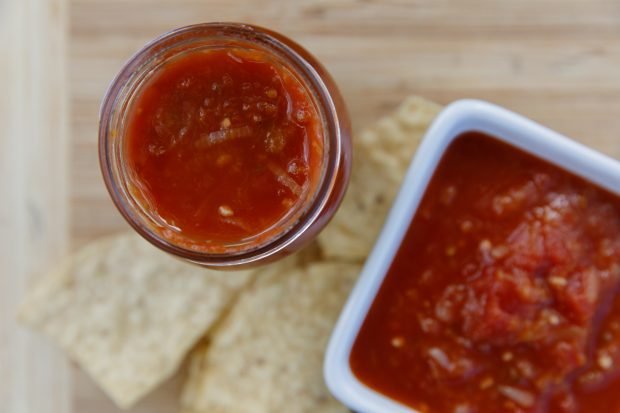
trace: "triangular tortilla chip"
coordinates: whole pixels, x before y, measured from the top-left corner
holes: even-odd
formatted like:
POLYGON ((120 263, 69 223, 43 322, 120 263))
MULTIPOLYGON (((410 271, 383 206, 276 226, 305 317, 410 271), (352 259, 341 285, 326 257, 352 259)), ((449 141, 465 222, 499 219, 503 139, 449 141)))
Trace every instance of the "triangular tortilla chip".
POLYGON ((258 275, 256 283, 243 293, 229 315, 215 332, 211 344, 195 350, 190 361, 190 375, 183 394, 183 407, 187 413, 348 413, 348 409, 331 397, 323 381, 322 362, 327 340, 343 304, 360 270, 358 265, 338 263, 315 263, 296 268, 282 268, 278 263, 258 275))
POLYGON ((335 217, 320 235, 318 241, 327 258, 361 261, 366 259, 379 233, 413 156, 427 128, 440 110, 442 106, 416 96, 409 98, 391 115, 378 121, 376 125, 367 130, 354 140, 354 160, 351 181, 345 198, 335 217))
POLYGON ((253 271, 229 272, 217 272, 182 262, 158 250, 133 232, 103 239, 85 246, 58 268, 41 279, 25 300, 20 316, 21 320, 46 334, 61 346, 107 393, 120 407, 127 408, 175 372, 187 352, 220 317, 252 277, 253 271))

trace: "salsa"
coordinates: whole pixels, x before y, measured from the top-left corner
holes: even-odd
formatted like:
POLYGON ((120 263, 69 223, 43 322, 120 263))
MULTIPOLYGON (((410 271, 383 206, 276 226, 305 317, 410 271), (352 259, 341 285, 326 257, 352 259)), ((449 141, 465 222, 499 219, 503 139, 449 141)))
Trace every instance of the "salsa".
POLYGON ((215 252, 238 245, 257 245, 280 234, 287 229, 281 222, 301 212, 310 199, 319 181, 323 156, 323 139, 321 118, 311 95, 295 75, 265 52, 229 47, 189 51, 160 67, 140 88, 133 100, 127 121, 125 154, 132 196, 150 215, 163 236, 172 243, 200 251, 215 252))
POLYGON ((458 137, 446 151, 356 339, 350 357, 350 366, 359 380, 383 394, 426 413, 585 413, 620 412, 620 198, 555 166, 481 133, 469 132, 458 137))

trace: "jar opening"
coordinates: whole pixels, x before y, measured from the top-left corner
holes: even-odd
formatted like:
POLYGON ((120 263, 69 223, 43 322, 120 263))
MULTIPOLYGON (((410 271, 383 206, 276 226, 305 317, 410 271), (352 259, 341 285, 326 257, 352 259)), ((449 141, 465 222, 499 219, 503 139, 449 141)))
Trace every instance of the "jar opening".
MULTIPOLYGON (((129 61, 112 85, 102 107, 100 131, 100 153, 104 178, 117 207, 132 226, 148 240, 165 250, 193 261, 228 264, 233 256, 237 262, 260 259, 285 248, 318 219, 334 186, 341 156, 340 129, 333 101, 326 86, 311 64, 291 48, 270 34, 245 25, 225 24, 205 24, 180 29, 163 36, 147 46, 129 61), (256 172, 241 171, 245 183, 258 175, 271 178, 279 206, 259 225, 251 226, 241 218, 254 208, 249 197, 241 193, 239 202, 191 204, 191 196, 182 199, 171 189, 183 182, 173 178, 166 180, 166 166, 188 169, 197 157, 203 161, 217 151, 223 167, 229 167, 232 159, 248 141, 258 130, 261 134, 261 148, 252 148, 262 159, 237 166, 259 168, 256 172), (276 71, 272 79, 277 87, 249 81, 253 72, 236 86, 246 89, 234 89, 227 101, 216 87, 226 88, 241 79, 226 78, 210 86, 204 83, 199 86, 214 88, 199 106, 183 109, 184 101, 175 99, 158 107, 145 99, 153 85, 160 92, 174 76, 166 78, 166 71, 177 70, 197 56, 204 60, 217 54, 226 55, 228 59, 250 62, 255 71, 259 64, 276 71), (275 162, 281 158, 272 155, 282 148, 282 130, 275 127, 281 118, 273 119, 265 125, 263 120, 279 109, 292 121, 287 133, 303 132, 298 150, 301 157, 291 156, 288 163, 275 162), (220 229, 210 236, 189 218, 179 219, 181 210, 191 213, 204 215, 207 229, 217 228, 207 217, 214 217, 229 225, 232 230, 220 229), (167 149, 157 147, 157 139, 166 135, 175 146, 176 156, 186 158, 176 162, 156 159, 167 149), (162 115, 158 124, 151 119, 135 121, 149 111, 162 115), (154 160, 151 176, 145 173, 148 151, 154 160), (238 108, 227 111, 221 107, 234 100, 238 108), (211 125, 202 129, 193 127, 203 121, 211 125), (149 135, 152 140, 134 139, 136 135, 149 135), (193 136, 191 149, 187 144, 190 132, 193 136), (226 157, 225 147, 232 151, 232 156, 226 157), (208 107, 209 103, 216 105, 220 112, 208 107), (301 111, 295 104, 300 102, 305 105, 301 111), (262 98, 252 101, 252 93, 262 98), (183 115, 192 119, 184 124, 183 115), (245 118, 243 111, 251 107, 245 118), (169 209, 161 208, 167 201, 169 209), (292 89, 298 94, 291 98, 292 89)), ((230 185, 233 174, 225 168, 220 182, 214 182, 211 189, 230 185)), ((197 98, 197 85, 191 85, 191 75, 184 86, 182 78, 178 88, 186 87, 192 97, 197 98)), ((195 185, 205 184, 205 199, 209 199, 208 185, 202 174, 194 174, 195 185)), ((261 177, 253 183, 242 189, 250 193, 261 177)), ((269 196, 256 198, 264 205, 269 196)), ((199 166, 194 172, 205 172, 199 166)))

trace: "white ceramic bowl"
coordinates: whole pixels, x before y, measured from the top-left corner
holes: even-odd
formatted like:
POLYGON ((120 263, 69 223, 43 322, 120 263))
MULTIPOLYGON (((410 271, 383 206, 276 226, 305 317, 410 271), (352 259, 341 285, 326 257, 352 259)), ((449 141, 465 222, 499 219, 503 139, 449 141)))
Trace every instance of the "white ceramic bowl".
POLYGON ((485 133, 559 166, 612 192, 620 195, 620 162, 597 152, 517 114, 486 102, 474 100, 461 100, 449 105, 440 113, 427 132, 410 166, 378 240, 363 269, 361 275, 342 312, 330 340, 324 364, 324 372, 327 385, 334 396, 350 408, 360 413, 417 413, 414 409, 405 406, 379 393, 360 382, 351 371, 349 359, 352 346, 398 249, 435 170, 445 150, 454 139, 463 132, 478 131, 485 133))

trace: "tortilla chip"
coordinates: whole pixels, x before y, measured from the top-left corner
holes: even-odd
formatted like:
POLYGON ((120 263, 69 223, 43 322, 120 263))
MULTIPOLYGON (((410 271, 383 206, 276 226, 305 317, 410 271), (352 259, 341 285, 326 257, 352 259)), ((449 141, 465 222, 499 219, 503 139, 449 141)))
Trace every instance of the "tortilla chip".
POLYGON ((436 116, 442 108, 440 105, 417 96, 412 96, 404 101, 393 114, 378 121, 375 126, 363 132, 359 137, 360 144, 369 151, 370 155, 382 159, 391 158, 395 164, 394 168, 402 175, 408 167, 414 154, 426 131, 436 116))
POLYGON ((320 245, 326 258, 355 261, 361 261, 366 258, 382 226, 391 203, 399 187, 399 182, 392 173, 388 173, 378 161, 370 157, 362 147, 358 147, 354 164, 349 188, 340 208, 328 226, 323 230, 318 239, 320 245))
POLYGON ((223 272, 212 271, 180 261, 158 250, 134 233, 105 238, 89 245, 80 250, 59 268, 41 279, 26 299, 20 315, 22 321, 45 333, 61 346, 80 366, 84 368, 120 407, 127 408, 174 373, 188 351, 220 317, 237 296, 239 291, 250 281, 255 271, 223 272))
POLYGON ((323 381, 322 369, 324 352, 328 338, 342 306, 360 270, 359 265, 339 263, 316 263, 300 268, 283 268, 279 263, 258 274, 256 283, 243 293, 230 314, 215 332, 211 345, 195 350, 190 361, 190 375, 184 389, 182 404, 185 412, 200 413, 317 413, 347 413, 348 409, 331 397, 323 381))
POLYGON ((319 243, 327 258, 361 261, 365 260, 373 246, 413 156, 427 128, 440 110, 441 106, 419 97, 410 97, 400 106, 394 114, 381 120, 372 128, 364 132, 355 140, 353 169, 349 188, 346 196, 338 212, 319 237, 319 243))

